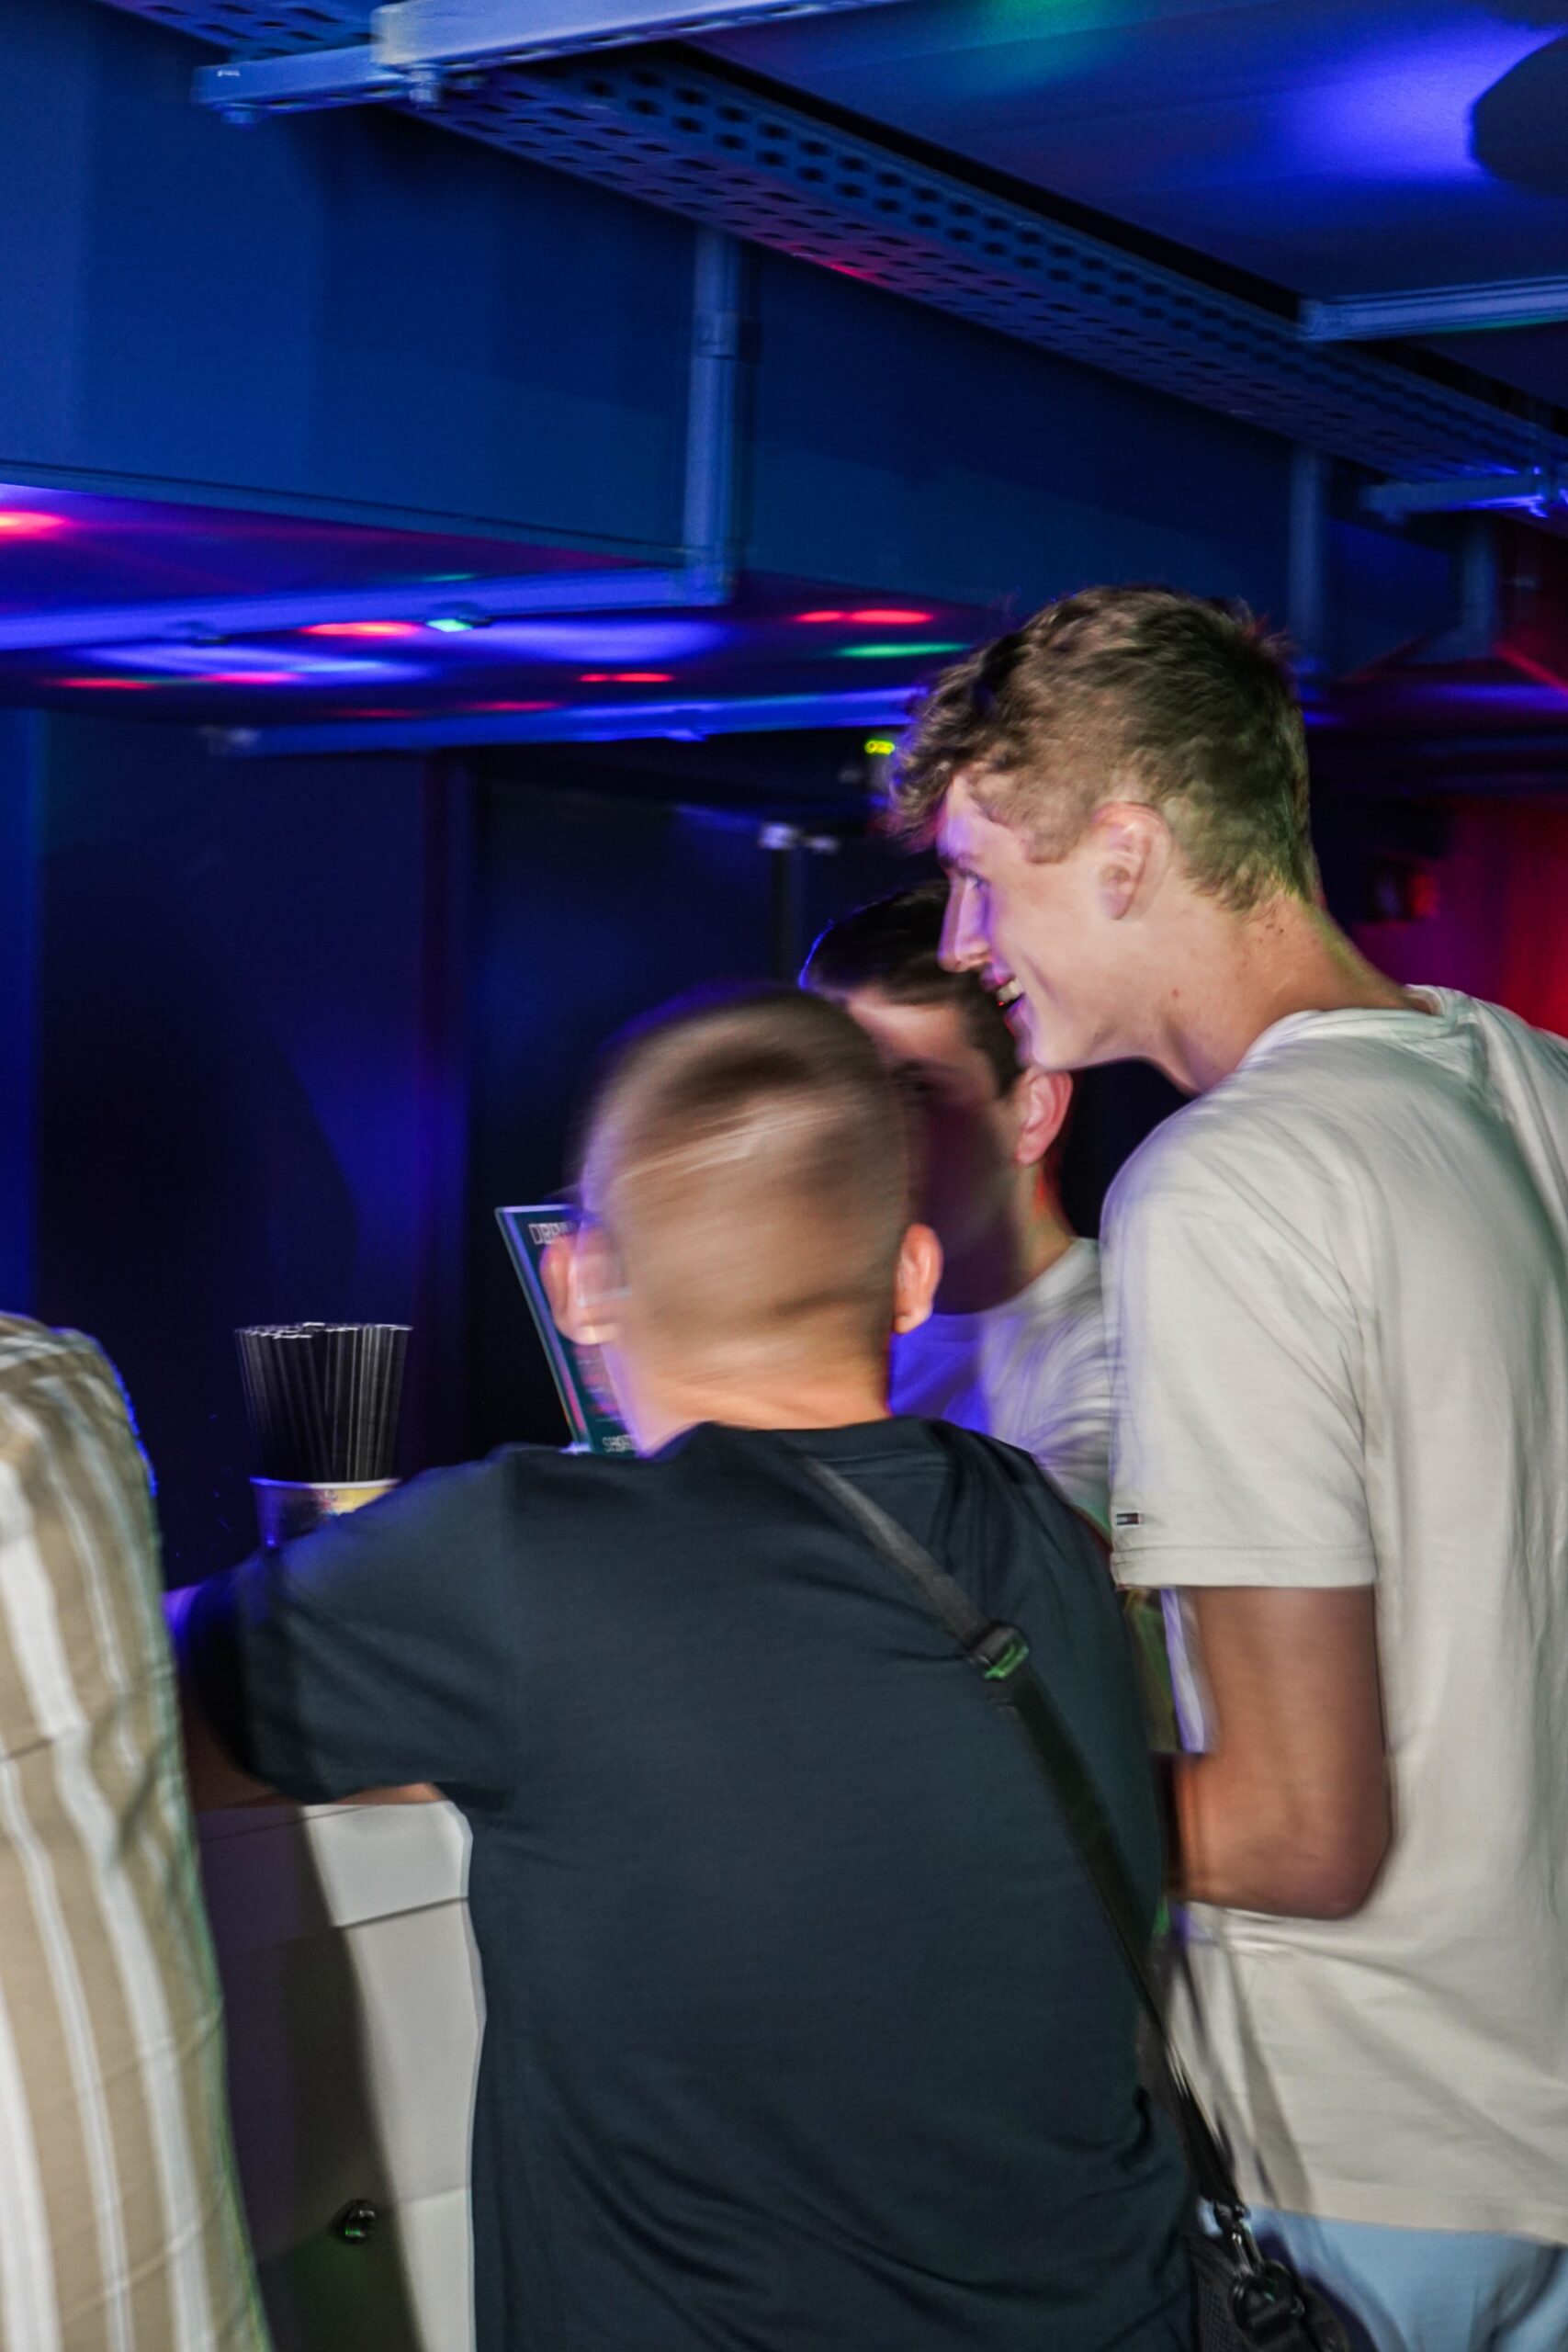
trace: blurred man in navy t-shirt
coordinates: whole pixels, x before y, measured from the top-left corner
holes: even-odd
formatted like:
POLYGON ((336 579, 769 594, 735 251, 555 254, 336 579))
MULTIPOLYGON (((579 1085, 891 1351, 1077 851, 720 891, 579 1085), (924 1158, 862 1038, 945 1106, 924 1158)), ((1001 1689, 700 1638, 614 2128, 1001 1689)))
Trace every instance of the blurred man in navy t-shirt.
POLYGON ((1088 1533, 1025 1457, 982 1437, 888 1415, 888 1337, 927 1313, 941 1263, 933 1236, 908 1221, 899 1112, 873 1047, 839 1007, 804 994, 766 992, 675 1012, 633 1036, 600 1091, 583 1164, 584 1224, 550 1266, 558 1319, 604 1351, 641 1458, 594 1458, 525 1447, 445 1474, 200 1589, 181 1630, 186 1679, 238 1764, 299 1800, 333 1800, 374 1783, 435 1782, 472 1825, 470 1904, 488 2007, 473 2154, 479 2352, 1185 2352, 1190 2326, 1179 2160, 1137 2087, 1134 1997, 1089 1888, 1029 1757, 922 1602, 822 1493, 810 1464, 832 1464, 934 1551, 988 1615, 1018 1625, 1090 1767, 1152 1921, 1160 1840, 1118 1604, 1088 1533))

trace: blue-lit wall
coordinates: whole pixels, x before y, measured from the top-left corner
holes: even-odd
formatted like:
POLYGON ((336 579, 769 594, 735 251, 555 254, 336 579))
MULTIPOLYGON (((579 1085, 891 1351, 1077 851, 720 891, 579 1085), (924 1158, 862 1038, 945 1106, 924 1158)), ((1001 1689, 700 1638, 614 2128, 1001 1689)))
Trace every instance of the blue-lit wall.
POLYGON ((681 223, 389 114, 333 112, 239 131, 189 103, 191 67, 211 51, 89 0, 0 0, 0 311, 8 324, 0 388, 0 470, 56 469, 227 497, 233 492, 646 543, 669 541, 678 529, 689 233, 681 223))

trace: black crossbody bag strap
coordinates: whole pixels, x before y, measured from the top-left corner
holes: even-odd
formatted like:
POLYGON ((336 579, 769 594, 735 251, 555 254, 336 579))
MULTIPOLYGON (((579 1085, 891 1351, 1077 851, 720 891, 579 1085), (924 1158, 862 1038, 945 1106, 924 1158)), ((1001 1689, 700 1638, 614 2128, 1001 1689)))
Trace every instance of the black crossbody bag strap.
POLYGON ((1170 2042, 1161 2004, 1145 1955, 1140 1908, 1109 1819, 1071 1734, 1029 1659, 1028 1644, 1017 1629, 990 1621, 953 1577, 882 1508, 826 1464, 801 1452, 796 1457, 881 1554, 902 1572, 984 1681, 988 1696, 1011 1718, 1045 1781, 1098 1901, 1150 2027, 1197 2193, 1212 2207, 1225 2234, 1245 2233, 1246 2209, 1228 2162, 1170 2042))

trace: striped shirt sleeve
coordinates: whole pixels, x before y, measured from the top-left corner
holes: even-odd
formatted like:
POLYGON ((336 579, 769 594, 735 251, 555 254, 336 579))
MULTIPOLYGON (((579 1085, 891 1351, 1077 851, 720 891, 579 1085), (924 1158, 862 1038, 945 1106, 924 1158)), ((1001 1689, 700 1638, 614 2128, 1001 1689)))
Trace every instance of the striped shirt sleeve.
POLYGON ((225 2111, 220 2002, 200 1896, 161 1608, 157 1544, 146 1470, 115 1374, 89 1340, 0 1317, 0 2352, 265 2352, 266 2341, 236 2188, 225 2111))

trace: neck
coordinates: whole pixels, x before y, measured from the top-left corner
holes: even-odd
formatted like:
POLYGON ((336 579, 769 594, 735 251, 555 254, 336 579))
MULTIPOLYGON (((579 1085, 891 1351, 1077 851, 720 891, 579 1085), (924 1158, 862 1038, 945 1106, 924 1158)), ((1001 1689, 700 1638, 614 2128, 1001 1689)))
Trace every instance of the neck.
POLYGON ((837 1363, 732 1362, 708 1366, 630 1366, 623 1359, 613 1366, 616 1396, 640 1453, 650 1453, 689 1428, 709 1421, 738 1428, 766 1430, 807 1430, 843 1427, 888 1418, 886 1362, 868 1359, 837 1363))
POLYGON ((942 1275, 932 1305, 936 1313, 976 1314, 1012 1300, 1062 1257, 1077 1237, 1066 1221, 1053 1188, 1033 1170, 1020 1171, 1021 1181, 1012 1186, 1003 1207, 992 1224, 968 1242, 944 1248, 942 1275))
POLYGON ((1298 1012, 1367 1009, 1421 1010, 1419 1001, 1372 967, 1324 911, 1302 900, 1282 896, 1243 916, 1195 896, 1187 901, 1173 937, 1159 943, 1160 985, 1152 1033, 1145 1041, 1145 1055, 1190 1094, 1205 1091, 1236 1069, 1258 1038, 1276 1023, 1298 1012))

